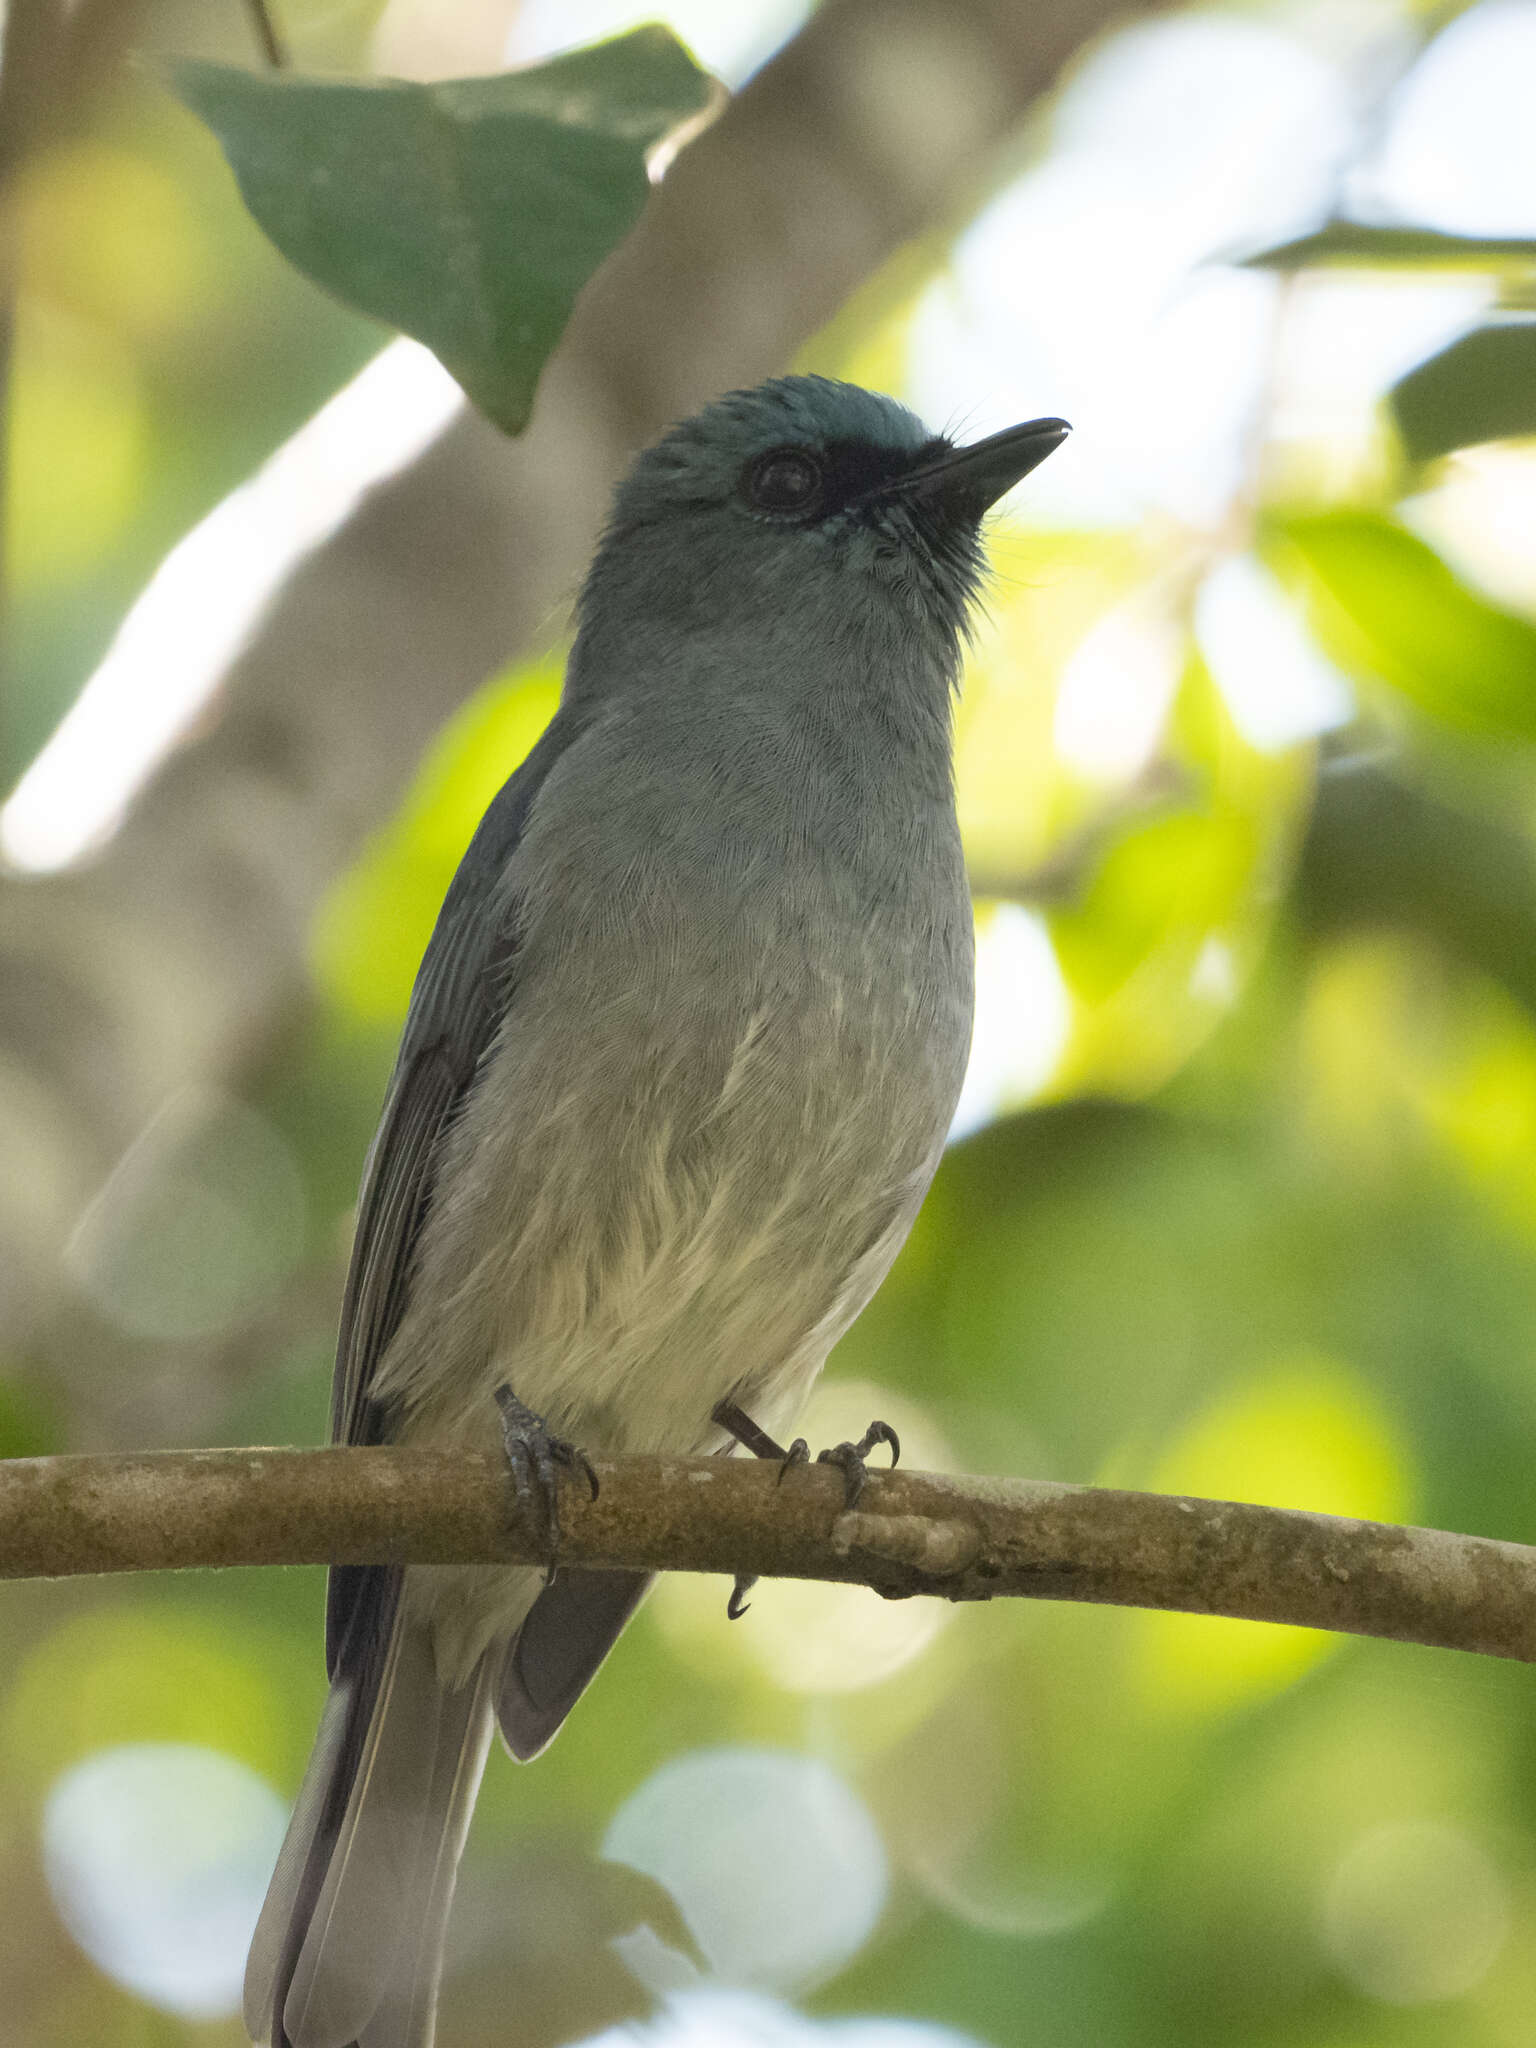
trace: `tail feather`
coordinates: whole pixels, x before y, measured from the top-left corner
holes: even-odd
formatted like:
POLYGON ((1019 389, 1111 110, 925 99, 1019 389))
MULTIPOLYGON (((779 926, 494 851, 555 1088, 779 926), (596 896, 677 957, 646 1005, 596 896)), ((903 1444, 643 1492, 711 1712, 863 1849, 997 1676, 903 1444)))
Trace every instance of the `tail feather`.
POLYGON ((400 1616, 398 1573, 379 1573, 370 1601, 358 1604, 342 1645, 314 1749, 252 1942, 243 1996, 246 2026, 258 2048, 431 2048, 445 1932, 458 1865, 488 1749, 494 1710, 513 1755, 530 1757, 547 1745, 652 1583, 645 1573, 563 1572, 535 1599, 512 1643, 492 1647, 464 1686, 448 1689, 439 1682, 430 1634, 400 1616))
POLYGON ((294 2048, 347 2048, 372 2016, 407 1926, 403 1914, 424 1831, 432 1829, 436 1818, 427 1809, 445 1699, 430 1668, 430 1646, 417 1638, 418 1655, 426 1654, 428 1684, 412 1683, 413 1673, 401 1671, 402 1655, 411 1644, 410 1632, 397 1624, 348 1795, 344 1816, 329 1853, 323 1883, 300 1944, 283 2009, 284 2028, 294 2048))
POLYGON ((450 1691, 439 1684, 428 1636, 395 1616, 374 1674, 340 1668, 254 1939, 246 1976, 245 2015, 252 2038, 267 2048, 424 2048, 431 2038, 445 1925, 456 1869, 488 1746, 491 1722, 488 1675, 483 1668, 463 1687, 450 1691))
POLYGON ((281 2037, 274 2026, 291 1971, 294 1910, 317 1843, 348 1744, 356 1687, 351 1681, 338 1681, 330 1690, 307 1769, 254 1932, 244 1979, 243 2014, 246 2030, 259 2048, 280 2048, 281 2037), (281 1996, 278 1989, 280 1975, 284 1978, 281 1996))
POLYGON ((458 1868, 487 1757, 493 1724, 490 1699, 491 1665, 486 1662, 463 1694, 449 1696, 467 1701, 463 1740, 440 1742, 427 1806, 433 1823, 421 1839, 409 1887, 413 1917, 406 1926, 393 1969, 374 2014, 359 2035, 359 2048, 431 2048, 446 1929, 458 1868))

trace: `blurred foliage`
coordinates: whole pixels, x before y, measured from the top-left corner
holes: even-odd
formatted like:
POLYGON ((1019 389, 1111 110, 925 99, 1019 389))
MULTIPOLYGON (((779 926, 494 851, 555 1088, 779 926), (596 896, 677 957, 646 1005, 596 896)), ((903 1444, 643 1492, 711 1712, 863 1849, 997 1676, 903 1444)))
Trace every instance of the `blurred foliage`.
POLYGON ((556 708, 565 663, 561 657, 533 661, 493 680, 441 733, 398 817, 379 834, 361 861, 338 881, 316 920, 313 942, 314 969, 319 986, 341 1015, 395 1032, 402 1020, 415 974, 449 883, 478 821, 508 773, 529 752, 556 708))
POLYGON ((210 136, 163 94, 124 85, 94 110, 90 135, 64 138, 31 160, 10 202, 22 256, 9 394, 10 430, 5 524, 7 688, 0 706, 0 780, 14 780, 108 645, 125 610, 165 552, 378 348, 378 329, 336 306, 283 262, 237 203, 210 136))
POLYGON ((1418 460, 1432 459, 1469 444, 1536 434, 1536 318, 1511 316, 1501 322, 1476 329, 1408 374, 1393 388, 1392 406, 1408 454, 1418 460))
POLYGON ((1333 220, 1317 231, 1247 256, 1243 261, 1254 267, 1293 273, 1325 266, 1422 271, 1437 269, 1463 270, 1479 274, 1508 270, 1518 275, 1529 275, 1536 262, 1536 238, 1460 235, 1436 230, 1342 220, 1333 220))
POLYGON ((1408 702, 1453 727, 1494 737, 1536 738, 1536 623, 1483 600, 1465 587, 1431 549, 1391 518, 1353 509, 1276 522, 1274 558, 1278 567, 1299 571, 1319 637, 1359 682, 1382 682, 1408 702))
MULTIPOLYGON (((1484 341, 1530 279, 1535 196, 1522 232, 1435 220, 1256 223, 1271 359, 1229 500, 1208 524, 1150 501, 1135 518, 1051 511, 1043 495, 996 536, 997 576, 958 718, 959 802, 979 886, 990 1073, 892 1278, 842 1345, 805 1428, 822 1441, 888 1413, 915 1464, 1195 1491, 1536 1539, 1536 574, 1489 587, 1517 503, 1456 448, 1480 432, 1531 433, 1529 357, 1484 341), (1257 731, 1202 606, 1216 576, 1256 548, 1281 582, 1297 646, 1354 704, 1340 730, 1257 731), (1481 291, 1460 338, 1437 332, 1346 400, 1318 400, 1319 359, 1348 352, 1348 324, 1451 273, 1481 291), (1340 303, 1322 349, 1306 353, 1306 320, 1340 303), (1328 299, 1341 269, 1377 298, 1328 299)), ((957 1612, 835 1588, 759 1585, 748 1621, 728 1629, 721 1583, 661 1585, 551 1753, 528 1771, 492 1759, 459 1892, 441 2043, 555 2048, 651 2008, 656 1974, 725 1967, 687 1893, 599 1859, 659 1797, 664 1766, 761 1748, 832 1767, 875 1824, 874 1929, 797 1980, 756 1980, 823 2019, 878 2011, 963 2029, 992 2048, 1525 2048, 1536 1998, 1536 1713, 1527 1669, 1236 1623, 1017 1603, 957 1612)), ((477 815, 553 711, 563 650, 521 653, 445 726, 400 809, 331 888, 312 931, 313 998, 234 1097, 192 1090, 152 1121, 84 1209, 61 1275, 69 1371, 0 1332, 0 1455, 27 1455, 160 1433, 177 1441, 318 1440, 352 1200, 417 959, 477 815)), ((244 214, 208 136, 160 94, 123 81, 29 161, 10 199, 21 271, 10 394, 7 774, 34 754, 162 554, 376 349, 378 333, 283 265, 244 214)), ((66 1932, 72 1866, 53 1802, 71 1770, 131 1745, 196 1745, 290 1797, 322 1698, 319 1572, 7 1587, 0 1703, 0 2041, 22 2048, 233 2048, 233 2018, 130 1992, 66 1932)), ((918 393, 936 298, 956 292, 958 245, 905 250, 808 350, 806 366, 918 393)), ((1062 214, 1088 289, 1122 203, 1103 166, 1078 184, 1049 114, 998 175, 1062 214)), ((849 1905, 729 1806, 709 1810, 717 1906, 774 1923, 797 1903, 750 1889, 788 1870, 810 1916, 849 1905)), ((301 57, 358 68, 370 9, 286 9, 301 57)), ((152 43, 232 60, 241 28, 152 11, 152 43)), ((1385 9, 1383 35, 1411 82, 1414 50, 1457 15, 1385 9)), ((1163 107, 1146 134, 1119 120, 1115 147, 1164 150, 1200 110, 1163 107)), ((1272 615, 1254 611, 1245 665, 1284 695, 1272 615)), ((1343 74, 1353 59, 1320 10, 1298 26, 1343 74)), ((1005 372, 980 346, 962 367, 980 386, 1005 372)), ((1501 477, 1536 464, 1536 446, 1508 442, 1501 477)), ((1122 82, 1151 59, 1110 46, 1122 82)), ((1229 167, 1200 165, 1202 206, 1229 167)))

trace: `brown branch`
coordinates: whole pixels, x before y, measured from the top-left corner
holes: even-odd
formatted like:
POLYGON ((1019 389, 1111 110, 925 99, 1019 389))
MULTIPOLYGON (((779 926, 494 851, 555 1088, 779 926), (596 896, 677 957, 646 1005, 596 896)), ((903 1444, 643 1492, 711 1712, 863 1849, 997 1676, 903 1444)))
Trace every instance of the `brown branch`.
MULTIPOLYGON (((563 1560, 572 1565, 754 1574, 866 1584, 891 1598, 923 1593, 959 1600, 1016 1596, 1171 1609, 1317 1627, 1536 1662, 1536 1549, 1490 1539, 1241 1504, 1006 1479, 959 1478, 912 1472, 874 1475, 856 1512, 843 1510, 841 1477, 815 1465, 779 1480, 778 1467, 738 1459, 598 1459, 601 1495, 591 1503, 579 1482, 562 1490, 563 1560)), ((261 1564, 536 1562, 541 1547, 515 1520, 505 1467, 491 1456, 421 1449, 230 1450, 60 1457, 0 1463, 0 1578, 261 1564)))

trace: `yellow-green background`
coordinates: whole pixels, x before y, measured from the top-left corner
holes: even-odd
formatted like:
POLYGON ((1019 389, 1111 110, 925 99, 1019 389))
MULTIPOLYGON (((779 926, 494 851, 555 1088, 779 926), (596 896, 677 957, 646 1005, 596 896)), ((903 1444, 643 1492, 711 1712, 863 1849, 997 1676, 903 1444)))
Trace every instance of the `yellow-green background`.
MULTIPOLYGON (((1359 455, 1265 465, 1261 431, 1246 527, 1357 691, 1361 718, 1340 741, 1264 752, 1245 741, 1191 638, 1149 790, 1099 787, 1052 751, 1052 702, 1071 651, 1110 609, 1151 590, 1182 632, 1199 570, 1232 541, 1159 521, 999 535, 1000 581, 960 713, 960 799, 988 922, 1005 896, 1043 903, 1071 1025, 1047 1079, 953 1149, 890 1283, 836 1355, 811 1435, 889 1413, 916 1462, 1229 1496, 1536 1540, 1536 888, 1536 675, 1517 636, 1485 653, 1483 600, 1381 523, 1415 479, 1373 413, 1359 455), (1214 941, 1224 965, 1216 993, 1197 970, 1214 941)), ((830 1760, 874 1814, 893 1872, 882 1925, 848 1969, 804 1995, 812 2014, 894 2013, 944 2022, 998 2048, 1521 2048, 1536 2036, 1536 1675, 1472 1658, 1215 1621, 1013 1604, 948 1613, 838 1590, 762 1586, 749 1621, 727 1628, 723 1585, 677 1582, 654 1598, 549 1756, 527 1771, 493 1759, 464 1871, 461 1908, 482 1934, 445 1994, 443 2044, 569 2042, 646 2003, 608 1944, 643 1914, 595 1858, 612 1814, 660 1763, 715 1743, 763 1744, 830 1760)), ((162 553, 374 351, 379 337, 285 270, 242 216, 207 136, 140 82, 31 162, 15 207, 23 265, 10 396, 5 777, 24 770, 162 553)), ((554 707, 559 636, 489 680, 440 735, 405 803, 331 889, 312 931, 310 1000, 242 1102, 214 1104, 205 1136, 150 1148, 167 1185, 77 1244, 75 1339, 126 1376, 169 1371, 195 1392, 187 1441, 318 1441, 352 1196, 416 961, 477 814, 554 707)), ((235 2020, 190 2021, 133 1998, 88 1963, 57 1921, 40 1863, 40 1814, 61 1771, 117 1743, 203 1743, 292 1794, 321 1701, 318 1571, 6 1587, 0 1614, 0 2044, 234 2043, 235 2020)), ((0 1451, 18 1456, 116 1441, 98 1380, 23 1329, 0 1335, 0 1451)), ((914 298, 946 261, 942 247, 909 255, 807 351, 804 365, 901 388, 914 298)), ((360 13, 298 15, 316 56, 356 54, 360 13)), ((1408 10, 1383 21, 1410 39, 1435 25, 1408 10)))

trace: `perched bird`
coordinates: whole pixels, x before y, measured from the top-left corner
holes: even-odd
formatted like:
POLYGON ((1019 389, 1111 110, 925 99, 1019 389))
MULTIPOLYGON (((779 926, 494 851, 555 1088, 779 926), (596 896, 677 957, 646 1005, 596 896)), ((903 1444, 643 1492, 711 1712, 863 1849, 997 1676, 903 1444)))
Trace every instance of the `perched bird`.
MULTIPOLYGON (((582 1451, 700 1454, 743 1443, 762 1452, 797 1412, 829 1349, 867 1302, 906 1237, 940 1157, 968 1058, 973 934, 952 786, 952 707, 968 620, 984 569, 981 518, 992 502, 1061 443, 1066 424, 1043 418, 958 450, 891 399, 822 378, 789 377, 723 398, 644 452, 623 484, 583 589, 562 703, 543 738, 491 804, 451 885, 420 970, 362 1191, 340 1331, 331 1416, 336 1441, 507 1449, 525 1506, 553 1523, 555 1467, 584 1464, 582 1451)), ((444 1923, 494 1721, 518 1759, 547 1744, 644 1595, 643 1574, 506 1567, 335 1568, 328 1600, 329 1701, 250 1952, 244 2006, 251 2037, 269 2048, 422 2048, 432 2040, 444 1923)), ((876 1427, 863 1445, 839 1448, 853 1487, 876 1427)))

